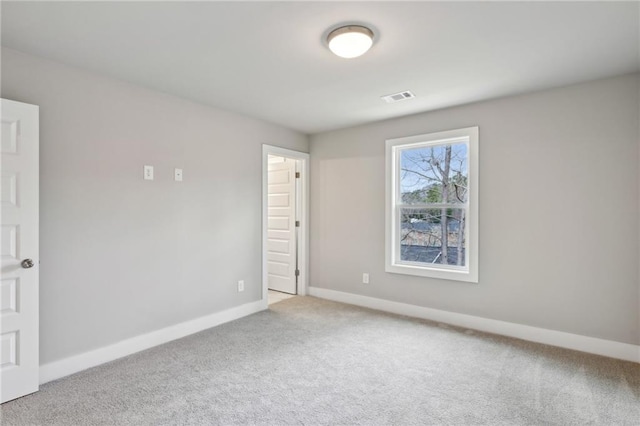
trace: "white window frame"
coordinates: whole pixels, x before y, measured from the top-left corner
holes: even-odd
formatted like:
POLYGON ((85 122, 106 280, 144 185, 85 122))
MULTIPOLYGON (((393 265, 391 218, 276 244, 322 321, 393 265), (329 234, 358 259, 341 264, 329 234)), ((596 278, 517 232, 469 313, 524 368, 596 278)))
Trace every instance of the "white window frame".
POLYGON ((478 151, 479 127, 470 127, 460 129, 386 140, 386 215, 385 268, 386 272, 476 283, 478 282, 478 199, 479 177, 478 169, 479 159, 478 151), (423 263, 400 261, 400 245, 399 241, 400 227, 398 212, 401 204, 399 191, 400 173, 400 153, 403 149, 457 143, 465 142, 467 146, 468 188, 468 197, 465 228, 466 252, 466 267, 453 267, 445 265, 426 266, 423 263))

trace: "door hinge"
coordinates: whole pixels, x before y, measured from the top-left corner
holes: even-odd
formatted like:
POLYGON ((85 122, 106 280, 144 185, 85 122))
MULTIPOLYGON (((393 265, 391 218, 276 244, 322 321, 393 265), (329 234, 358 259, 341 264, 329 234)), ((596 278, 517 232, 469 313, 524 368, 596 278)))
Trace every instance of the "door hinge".
POLYGON ((295 275, 297 278, 300 274, 300 271, 301 270, 297 269, 295 271, 295 275))
POLYGON ((295 178, 300 178, 300 172, 295 172, 295 178))
POLYGON ((300 221, 295 221, 295 227, 300 227, 300 221))

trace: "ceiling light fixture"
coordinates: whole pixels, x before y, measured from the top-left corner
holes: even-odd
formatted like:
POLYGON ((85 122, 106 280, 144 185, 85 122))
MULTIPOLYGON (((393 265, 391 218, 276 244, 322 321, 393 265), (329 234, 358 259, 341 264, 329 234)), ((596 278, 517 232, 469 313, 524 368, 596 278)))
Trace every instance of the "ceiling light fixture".
POLYGON ((354 58, 362 55, 370 49, 373 43, 374 32, 366 27, 358 25, 348 25, 336 29, 330 32, 327 38, 329 49, 335 54, 343 58, 354 58))

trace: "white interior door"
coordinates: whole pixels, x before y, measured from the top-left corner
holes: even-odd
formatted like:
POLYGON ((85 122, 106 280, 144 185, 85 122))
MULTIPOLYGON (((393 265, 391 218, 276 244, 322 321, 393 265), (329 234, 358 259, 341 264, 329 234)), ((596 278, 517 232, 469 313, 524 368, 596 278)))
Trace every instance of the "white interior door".
POLYGON ((296 160, 273 156, 269 156, 268 165, 268 183, 267 254, 267 270, 268 288, 291 294, 297 294, 296 276, 297 262, 296 217, 296 160))
POLYGON ((4 402, 37 391, 39 383, 39 282, 38 278, 39 248, 38 239, 39 219, 39 110, 37 106, 2 99, 0 108, 1 122, 1 274, 0 299, 0 401, 4 402))

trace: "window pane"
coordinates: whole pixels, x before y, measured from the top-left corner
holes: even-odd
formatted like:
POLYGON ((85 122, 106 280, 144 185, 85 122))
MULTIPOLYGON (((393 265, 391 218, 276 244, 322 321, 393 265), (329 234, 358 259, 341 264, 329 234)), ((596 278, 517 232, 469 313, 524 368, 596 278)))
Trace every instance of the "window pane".
POLYGON ((414 209, 400 208, 401 225, 400 234, 400 260, 430 264, 466 266, 465 223, 465 209, 458 208, 440 209, 414 209), (444 234, 446 244, 442 244, 444 234))
POLYGON ((467 182, 468 178, 467 161, 467 146, 464 142, 455 144, 420 147, 403 149, 400 153, 400 184, 401 202, 407 204, 434 203, 467 203, 467 182))

